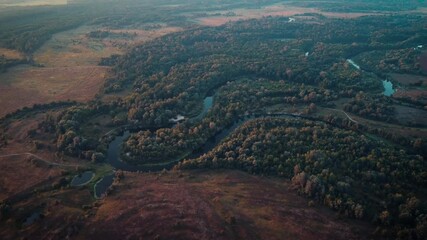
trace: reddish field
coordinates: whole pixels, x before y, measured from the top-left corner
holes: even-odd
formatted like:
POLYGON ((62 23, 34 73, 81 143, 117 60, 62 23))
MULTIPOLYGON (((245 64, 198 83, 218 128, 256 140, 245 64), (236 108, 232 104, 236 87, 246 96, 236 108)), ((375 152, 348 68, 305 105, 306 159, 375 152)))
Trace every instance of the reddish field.
POLYGON ((393 98, 397 98, 397 99, 401 98, 406 99, 410 99, 413 101, 419 102, 426 105, 427 107, 427 90, 413 89, 403 90, 405 89, 399 89, 393 94, 393 98))
POLYGON ((11 69, 0 76, 0 107, 0 117, 15 110, 26 106, 30 108, 33 104, 40 103, 46 103, 54 101, 66 100, 87 101, 93 98, 99 91, 109 70, 107 67, 91 66, 54 68, 38 68, 26 66, 21 66, 11 69))
POLYGON ((47 180, 53 177, 59 176, 61 171, 59 168, 50 168, 45 164, 34 162, 32 162, 30 157, 23 155, 19 156, 5 157, 0 157, 0 202, 5 199, 14 195, 20 193, 24 191, 32 191, 34 187, 42 182, 47 180))
POLYGON ((394 73, 389 75, 393 78, 392 79, 403 85, 409 85, 420 84, 420 86, 427 86, 427 77, 425 76, 418 75, 402 74, 398 74, 394 73))
POLYGON ((104 199, 94 218, 88 220, 87 226, 78 235, 78 239, 119 239, 126 235, 128 239, 355 239, 366 238, 372 229, 358 222, 339 218, 336 214, 330 210, 320 206, 308 207, 308 200, 301 197, 289 189, 288 181, 281 179, 259 177, 236 171, 198 171, 178 173, 170 172, 162 175, 154 174, 148 174, 126 173, 124 179, 117 185, 112 193, 104 199))

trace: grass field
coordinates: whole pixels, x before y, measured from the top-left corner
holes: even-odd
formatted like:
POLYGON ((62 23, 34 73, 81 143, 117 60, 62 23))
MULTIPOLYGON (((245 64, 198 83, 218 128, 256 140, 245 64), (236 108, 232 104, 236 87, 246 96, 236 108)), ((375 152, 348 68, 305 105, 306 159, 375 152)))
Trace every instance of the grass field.
POLYGON ((15 59, 19 60, 24 58, 24 55, 20 52, 19 51, 5 48, 0 48, 0 56, 2 56, 7 59, 15 59))
POLYGON ((5 7, 32 6, 51 5, 65 5, 67 4, 67 0, 1 0, 0 3, 0 9, 1 7, 5 7))
POLYGON ((323 207, 307 207, 308 201, 289 189, 289 183, 282 179, 269 178, 254 176, 238 171, 199 171, 178 173, 170 172, 162 175, 154 174, 146 174, 126 173, 124 179, 116 187, 112 194, 106 198, 94 217, 88 221, 88 225, 79 235, 82 239, 94 237, 117 237, 125 235, 130 238, 139 237, 143 239, 282 239, 357 239, 370 231, 370 229, 356 221, 345 220, 337 218, 334 212, 323 207), (169 229, 174 231, 163 231, 169 229))
MULTIPOLYGON (((30 107, 35 104, 48 103, 53 101, 74 100, 82 102, 90 100, 99 92, 111 68, 98 66, 100 60, 113 54, 124 54, 131 46, 145 42, 172 32, 180 31, 180 28, 163 26, 157 29, 150 30, 132 29, 125 29, 107 30, 116 33, 124 33, 135 34, 134 38, 116 38, 94 39, 87 36, 90 31, 100 30, 93 26, 83 26, 78 28, 56 34, 34 54, 34 61, 44 67, 35 67, 27 65, 22 65, 11 68, 5 73, 0 74, 0 117, 23 107, 30 107)), ((23 57, 19 52, 7 49, 0 49, 0 53, 10 58, 23 57)))
POLYGON ((48 103, 54 101, 66 100, 87 101, 93 98, 99 91, 109 70, 107 67, 95 66, 86 66, 64 67, 59 68, 53 67, 38 68, 24 65, 10 69, 8 72, 0 75, 0 92, 3 92, 0 96, 0 117, 6 114, 26 106, 30 107, 34 104, 48 103))
POLYGON ((14 156, 10 157, 0 158, 0 167, 1 171, 0 182, 0 201, 1 201, 16 194, 20 193, 26 190, 30 191, 38 184, 49 179, 60 175, 61 169, 57 168, 50 168, 45 164, 37 164, 32 162, 28 156, 23 155, 21 156, 14 156))
MULTIPOLYGON (((372 13, 343 13, 323 12, 318 9, 314 8, 308 8, 291 6, 283 4, 278 4, 257 9, 234 9, 230 11, 236 15, 232 16, 222 16, 204 17, 196 19, 201 25, 212 26, 218 26, 226 23, 230 21, 236 21, 245 19, 260 18, 268 16, 292 16, 296 14, 311 13, 319 13, 324 15, 328 17, 345 18, 354 18, 367 15, 372 15, 372 13)), ((214 13, 224 14, 228 13, 228 11, 218 11, 214 13)), ((213 12, 205 12, 207 13, 211 13, 213 12)))

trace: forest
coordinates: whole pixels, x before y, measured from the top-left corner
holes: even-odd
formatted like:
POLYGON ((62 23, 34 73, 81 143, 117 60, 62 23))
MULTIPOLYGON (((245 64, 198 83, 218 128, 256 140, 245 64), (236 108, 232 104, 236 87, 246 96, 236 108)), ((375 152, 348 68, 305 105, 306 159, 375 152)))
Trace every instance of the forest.
POLYGON ((105 92, 112 93, 131 88, 133 93, 113 102, 94 101, 90 104, 71 108, 45 121, 40 129, 56 133, 58 151, 94 161, 102 161, 109 140, 88 135, 82 130, 89 119, 101 114, 110 115, 115 126, 131 125, 142 130, 133 132, 123 145, 122 160, 139 165, 185 160, 177 165, 177 169, 214 168, 228 168, 244 170, 253 174, 276 175, 291 179, 295 190, 347 216, 371 221, 378 225, 377 234, 384 237, 397 236, 404 238, 411 236, 421 237, 426 226, 425 205, 420 198, 426 183, 425 141, 397 136, 329 115, 316 119, 310 116, 321 108, 335 107, 339 99, 350 99, 343 106, 343 110, 365 118, 394 123, 394 107, 400 101, 382 96, 381 78, 389 72, 420 74, 420 67, 417 63, 418 53, 412 50, 413 46, 426 40, 425 17, 404 15, 399 17, 365 17, 349 20, 322 19, 323 24, 289 23, 287 18, 268 18, 235 22, 214 28, 206 27, 171 34, 138 47, 125 55, 103 61, 114 66, 115 76, 106 81, 105 92), (270 106, 281 106, 281 110, 303 114, 302 118, 256 118, 247 122, 211 151, 194 159, 190 159, 208 140, 224 131, 235 122, 248 117, 266 115, 270 106), (364 60, 389 59, 388 52, 401 64, 398 68, 378 68, 364 60), (203 119, 191 120, 200 110, 200 103, 205 97, 214 94, 214 104, 203 119), (179 114, 188 119, 170 128, 169 120, 179 114), (349 64, 346 59, 355 57, 366 71, 360 71, 349 64), (379 142, 374 133, 387 140, 379 142), (356 33, 356 37, 345 29, 351 29, 356 33), (382 56, 376 52, 386 52, 382 56), (403 36, 398 31, 406 32, 403 36))
MULTIPOLYGON (((368 222, 376 227, 373 237, 392 239, 425 239, 427 235, 427 164, 427 140, 423 124, 401 123, 402 111, 426 114, 427 107, 421 98, 402 98, 385 95, 383 81, 390 79, 395 88, 404 89, 403 85, 393 79, 393 74, 427 77, 419 61, 424 51, 416 46, 427 46, 427 16, 420 14, 400 13, 364 16, 356 18, 329 18, 319 13, 296 14, 293 18, 268 16, 257 19, 240 20, 215 27, 197 25, 190 16, 235 16, 234 12, 219 12, 237 8, 259 8, 279 1, 265 0, 254 3, 224 0, 209 4, 201 0, 192 0, 185 4, 180 1, 158 1, 156 7, 150 7, 153 1, 140 2, 130 0, 117 4, 117 8, 99 7, 99 0, 86 4, 75 0, 64 8, 59 6, 43 7, 0 14, 0 47, 18 50, 25 54, 25 59, 13 60, 0 56, 0 72, 14 65, 33 62, 32 54, 54 34, 86 24, 102 26, 101 30, 92 30, 84 36, 98 40, 108 38, 135 38, 137 34, 113 32, 114 29, 138 27, 146 30, 159 23, 169 26, 180 26, 182 30, 130 47, 123 55, 115 54, 100 60, 99 65, 110 69, 108 77, 95 98, 88 102, 61 101, 27 107, 8 114, 0 120, 0 148, 7 147, 10 129, 33 116, 39 118, 26 133, 36 151, 47 151, 62 159, 70 158, 96 169, 107 166, 110 143, 127 132, 118 154, 123 163, 138 167, 157 165, 165 169, 158 175, 167 174, 166 168, 175 171, 226 169, 239 170, 253 175, 273 177, 290 182, 292 190, 309 199, 311 205, 323 205, 346 217, 368 222), (31 18, 38 19, 28 25, 31 18)), ((357 5, 325 1, 321 10, 332 12, 356 12, 389 11, 401 5, 401 1, 379 1, 375 5, 370 1, 360 0, 357 5)), ((423 5, 424 1, 411 1, 400 10, 409 11, 423 5)), ((292 2, 292 6, 307 7, 320 6, 312 1, 292 2)), ((413 86, 418 91, 426 91, 421 83, 413 86)))

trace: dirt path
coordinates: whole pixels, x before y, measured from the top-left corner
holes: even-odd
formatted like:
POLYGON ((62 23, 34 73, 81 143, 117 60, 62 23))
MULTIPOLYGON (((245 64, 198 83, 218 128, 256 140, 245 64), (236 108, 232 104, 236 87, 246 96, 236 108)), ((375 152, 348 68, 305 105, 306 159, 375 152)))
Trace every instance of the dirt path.
POLYGON ((68 167, 78 167, 81 165, 73 165, 67 164, 55 163, 44 159, 34 154, 30 153, 15 153, 17 154, 13 154, 1 155, 0 158, 11 157, 15 156, 19 156, 24 155, 31 156, 45 163, 53 166, 68 167))
POLYGON ((334 111, 336 111, 344 113, 349 120, 355 123, 360 123, 350 117, 345 111, 337 109, 329 108, 324 108, 326 109, 334 111))

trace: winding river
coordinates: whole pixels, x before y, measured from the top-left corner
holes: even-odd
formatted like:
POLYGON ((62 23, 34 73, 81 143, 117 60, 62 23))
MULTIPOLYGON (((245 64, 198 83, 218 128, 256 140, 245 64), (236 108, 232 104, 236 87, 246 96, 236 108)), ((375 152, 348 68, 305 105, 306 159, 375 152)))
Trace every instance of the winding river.
MULTIPOLYGON (((267 114, 247 116, 237 121, 206 141, 203 145, 189 154, 177 160, 166 163, 154 164, 146 164, 142 166, 135 166, 122 161, 120 158, 121 148, 122 143, 130 136, 130 131, 125 131, 122 135, 118 136, 109 144, 107 154, 107 162, 117 170, 120 170, 132 172, 143 171, 141 172, 159 171, 172 168, 180 161, 187 159, 197 158, 210 151, 229 135, 236 129, 249 120, 258 119, 269 117, 284 118, 304 118, 314 120, 309 117, 303 117, 296 114, 284 113, 280 113, 276 114, 267 114)), ((107 190, 114 180, 114 174, 106 176, 97 183, 94 188, 95 196, 96 198, 100 198, 107 190)), ((209 100, 204 103, 203 115, 205 115, 212 106, 214 101, 209 100)))
MULTIPOLYGON (((148 164, 141 166, 132 165, 122 161, 120 158, 121 146, 124 140, 126 140, 130 135, 130 131, 126 130, 122 135, 118 136, 109 144, 107 154, 107 162, 117 170, 120 170, 134 172, 140 171, 144 172, 155 171, 160 171, 164 169, 170 169, 180 161, 187 158, 196 158, 212 150, 216 146, 232 132, 244 123, 250 120, 268 117, 292 117, 301 118, 299 115, 284 113, 279 114, 267 114, 251 116, 246 117, 237 121, 233 124, 209 139, 200 147, 189 154, 177 160, 165 163, 155 164, 148 164)), ((101 197, 112 183, 114 178, 114 174, 106 176, 97 183, 94 188, 96 198, 101 197)), ((213 105, 214 96, 209 96, 204 99, 202 111, 195 117, 188 120, 192 121, 198 121, 204 118, 213 105)), ((387 81, 383 81, 384 90, 383 94, 386 96, 391 96, 395 91, 391 82, 387 81)), ((355 62, 350 59, 346 60, 358 69, 361 69, 355 62)), ((306 118, 308 117, 301 117, 306 118)))
MULTIPOLYGON (((126 163, 120 159, 121 147, 122 143, 130 136, 130 131, 126 129, 123 134, 115 137, 113 141, 109 144, 107 152, 107 157, 106 161, 117 170, 121 170, 125 171, 134 172, 140 171, 144 172, 155 171, 160 171, 164 169, 171 169, 178 162, 183 159, 176 160, 167 163, 155 164, 147 164, 142 166, 138 166, 126 163)), ((94 187, 94 194, 95 198, 100 198, 107 191, 109 187, 113 182, 114 178, 114 174, 104 176, 101 180, 96 183, 94 187)), ((207 113, 211 108, 213 104, 213 96, 209 96, 204 99, 203 104, 203 108, 200 114, 189 120, 193 121, 197 121, 203 119, 207 113)), ((234 130, 237 126, 233 128, 234 130)), ((187 158, 188 156, 183 157, 187 158)), ((224 130, 221 134, 223 134, 224 130)))

